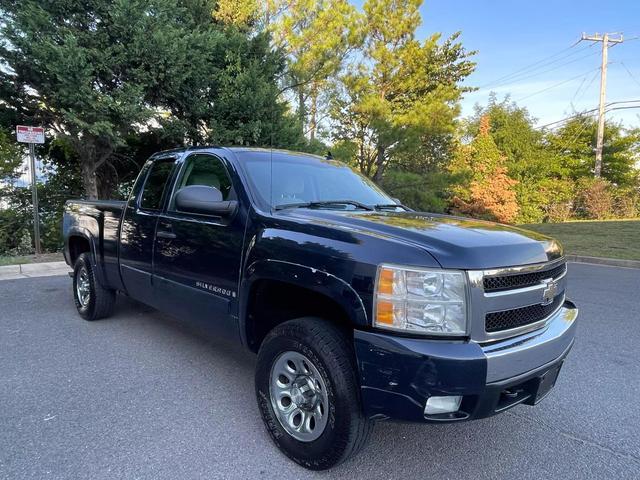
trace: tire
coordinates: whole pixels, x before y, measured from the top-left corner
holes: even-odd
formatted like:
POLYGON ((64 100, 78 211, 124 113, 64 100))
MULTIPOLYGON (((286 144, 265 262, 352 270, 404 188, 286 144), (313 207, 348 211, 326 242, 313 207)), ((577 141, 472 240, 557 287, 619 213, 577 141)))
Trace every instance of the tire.
POLYGON ((263 341, 258 354, 255 382, 258 405, 267 430, 277 447, 291 459, 305 468, 313 470, 326 470, 357 454, 365 444, 372 430, 373 422, 365 418, 362 411, 357 378, 355 356, 348 336, 328 321, 312 317, 306 317, 285 322, 274 328, 263 341), (299 427, 296 426, 296 410, 300 411, 299 427), (303 393, 304 387, 312 387, 303 393))
POLYGON ((73 289, 74 301, 79 314, 86 320, 91 321, 107 317, 111 315, 115 304, 116 294, 114 290, 105 288, 100 285, 97 279, 90 255, 89 253, 82 253, 77 259, 74 265, 73 284, 73 289))

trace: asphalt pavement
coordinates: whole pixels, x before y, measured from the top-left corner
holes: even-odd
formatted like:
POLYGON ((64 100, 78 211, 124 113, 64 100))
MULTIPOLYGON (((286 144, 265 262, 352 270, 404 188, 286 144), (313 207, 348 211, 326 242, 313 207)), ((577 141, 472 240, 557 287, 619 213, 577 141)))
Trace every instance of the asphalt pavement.
POLYGON ((520 406, 491 419, 452 425, 377 424, 368 446, 357 457, 326 473, 308 472, 289 461, 271 443, 260 420, 252 388, 255 357, 237 347, 200 334, 191 326, 120 297, 114 317, 96 322, 86 322, 76 314, 71 293, 71 279, 63 276, 0 281, 0 479, 155 479, 310 478, 531 479, 640 478, 640 299, 640 270, 581 264, 569 265, 570 297, 581 308, 577 341, 553 392, 537 407, 520 406))

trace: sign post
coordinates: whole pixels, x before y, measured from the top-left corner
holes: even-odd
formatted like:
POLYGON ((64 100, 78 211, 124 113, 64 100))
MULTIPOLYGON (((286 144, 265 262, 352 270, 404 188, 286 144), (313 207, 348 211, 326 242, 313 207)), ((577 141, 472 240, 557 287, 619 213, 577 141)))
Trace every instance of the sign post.
POLYGON ((36 180, 35 157, 35 143, 40 144, 44 143, 44 128, 40 127, 20 126, 16 126, 17 141, 21 143, 28 143, 29 147, 31 182, 33 207, 34 227, 34 244, 36 254, 42 254, 41 250, 39 217, 38 200, 36 180))

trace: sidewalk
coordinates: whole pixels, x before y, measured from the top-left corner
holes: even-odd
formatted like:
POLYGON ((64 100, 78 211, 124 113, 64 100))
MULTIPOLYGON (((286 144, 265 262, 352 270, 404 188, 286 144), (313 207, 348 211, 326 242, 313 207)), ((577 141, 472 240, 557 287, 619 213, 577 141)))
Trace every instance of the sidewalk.
POLYGON ((16 265, 0 266, 0 280, 9 280, 35 277, 48 276, 65 275, 72 269, 64 262, 47 262, 45 263, 36 263, 16 265))

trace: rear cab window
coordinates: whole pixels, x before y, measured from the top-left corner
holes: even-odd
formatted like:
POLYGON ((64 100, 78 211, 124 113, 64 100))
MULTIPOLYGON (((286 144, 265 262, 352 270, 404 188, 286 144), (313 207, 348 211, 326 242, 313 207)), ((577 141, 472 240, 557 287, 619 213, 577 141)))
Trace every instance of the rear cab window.
POLYGON ((175 162, 175 158, 167 158, 154 161, 146 178, 139 203, 140 208, 147 210, 157 211, 162 209, 163 200, 168 181, 171 175, 175 162))

